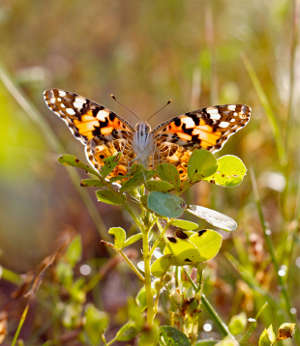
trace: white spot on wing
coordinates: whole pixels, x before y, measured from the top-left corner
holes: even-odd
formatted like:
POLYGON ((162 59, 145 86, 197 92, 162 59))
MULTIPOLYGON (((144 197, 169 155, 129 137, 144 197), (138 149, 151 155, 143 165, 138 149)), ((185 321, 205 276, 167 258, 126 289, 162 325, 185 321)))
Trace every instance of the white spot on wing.
POLYGON ((66 96, 66 92, 65 92, 61 90, 59 90, 58 93, 60 97, 65 97, 66 96))
POLYGON ((75 109, 69 108, 67 108, 66 111, 69 115, 74 115, 77 113, 73 110, 75 109))
POLYGON ((97 116, 97 120, 98 119, 101 121, 105 121, 109 113, 110 112, 108 112, 104 110, 100 110, 97 114, 96 118, 97 116))
POLYGON ((73 102, 74 107, 78 109, 79 110, 81 110, 83 106, 86 102, 86 99, 82 97, 78 96, 75 99, 74 104, 73 102))
POLYGON ((55 97, 51 97, 49 101, 50 103, 55 104, 56 102, 56 98, 55 97))
POLYGON ((223 121, 221 122, 220 122, 218 126, 222 128, 227 128, 229 126, 229 122, 223 121))
POLYGON ((195 124, 192 118, 191 118, 187 116, 188 117, 184 117, 183 116, 182 121, 186 126, 186 128, 192 128, 196 125, 195 124))
POLYGON ((228 105, 228 109, 232 111, 235 111, 236 109, 236 105, 228 105))

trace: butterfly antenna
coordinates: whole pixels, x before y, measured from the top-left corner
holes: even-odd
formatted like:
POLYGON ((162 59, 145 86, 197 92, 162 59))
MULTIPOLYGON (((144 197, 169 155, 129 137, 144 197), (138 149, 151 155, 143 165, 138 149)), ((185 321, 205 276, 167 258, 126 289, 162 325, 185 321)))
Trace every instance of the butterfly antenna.
POLYGON ((148 121, 154 117, 152 116, 154 116, 160 112, 170 104, 172 103, 172 99, 169 99, 165 104, 156 111, 149 117, 146 119, 148 121))
POLYGON ((126 110, 133 114, 139 121, 140 119, 140 117, 133 111, 123 104, 119 102, 115 95, 114 94, 110 94, 111 98, 118 104, 126 110))

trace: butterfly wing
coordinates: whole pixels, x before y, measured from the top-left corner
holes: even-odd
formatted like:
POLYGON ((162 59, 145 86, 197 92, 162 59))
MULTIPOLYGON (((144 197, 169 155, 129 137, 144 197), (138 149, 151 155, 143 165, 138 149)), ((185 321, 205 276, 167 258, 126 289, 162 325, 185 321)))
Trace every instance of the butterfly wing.
POLYGON ((250 106, 239 104, 219 105, 205 108, 180 115, 160 125, 153 130, 153 134, 156 145, 156 151, 154 157, 154 162, 168 162, 176 165, 180 175, 183 180, 187 177, 187 164, 191 154, 194 149, 205 149, 214 152, 220 150, 227 141, 229 137, 241 129, 248 123, 251 114, 251 110, 250 106))
POLYGON ((132 149, 133 129, 129 123, 122 119, 113 112, 106 108, 75 93, 68 92, 58 89, 49 89, 44 92, 44 99, 49 109, 59 116, 67 125, 74 136, 84 144, 87 158, 90 163, 98 170, 104 165, 104 159, 121 151, 121 157, 118 165, 111 174, 110 177, 118 175, 126 175, 128 164, 134 157, 134 153, 132 149))

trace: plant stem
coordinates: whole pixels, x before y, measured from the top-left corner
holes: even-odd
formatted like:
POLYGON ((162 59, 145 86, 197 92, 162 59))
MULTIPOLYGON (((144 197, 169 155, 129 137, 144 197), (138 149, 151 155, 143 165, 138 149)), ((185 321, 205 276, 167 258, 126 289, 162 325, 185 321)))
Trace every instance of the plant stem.
POLYGON ((121 250, 117 250, 118 252, 123 258, 128 265, 137 276, 143 283, 145 282, 145 278, 144 277, 139 271, 127 255, 121 250))
POLYGON ((146 295, 147 307, 147 323, 150 328, 152 326, 155 313, 154 310, 154 304, 152 291, 151 284, 151 273, 150 260, 151 260, 149 248, 149 231, 151 230, 146 227, 143 231, 143 250, 144 268, 145 280, 144 282, 146 295))
POLYGON ((12 341, 11 346, 15 346, 16 343, 21 330, 26 318, 29 309, 29 305, 28 303, 25 307, 20 319, 17 329, 14 335, 14 337, 12 341))

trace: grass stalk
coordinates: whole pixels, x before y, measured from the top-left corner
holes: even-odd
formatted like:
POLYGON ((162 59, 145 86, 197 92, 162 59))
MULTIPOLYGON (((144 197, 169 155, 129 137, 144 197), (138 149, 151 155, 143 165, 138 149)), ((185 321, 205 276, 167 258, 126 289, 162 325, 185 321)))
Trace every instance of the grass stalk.
POLYGON ((12 341, 11 346, 15 346, 19 336, 21 330, 26 318, 29 308, 29 304, 28 302, 24 309, 22 314, 16 331, 14 335, 14 337, 12 341))

